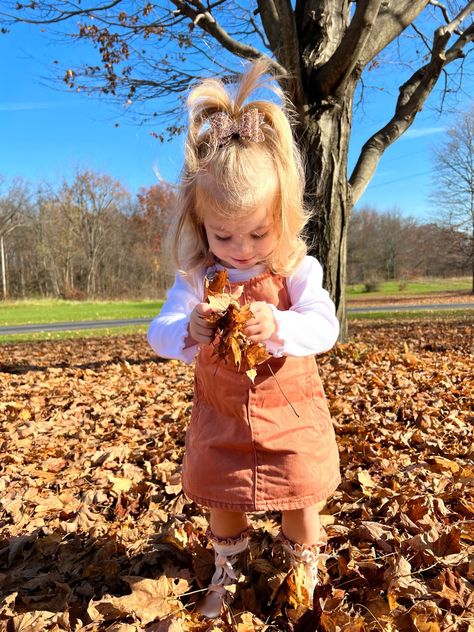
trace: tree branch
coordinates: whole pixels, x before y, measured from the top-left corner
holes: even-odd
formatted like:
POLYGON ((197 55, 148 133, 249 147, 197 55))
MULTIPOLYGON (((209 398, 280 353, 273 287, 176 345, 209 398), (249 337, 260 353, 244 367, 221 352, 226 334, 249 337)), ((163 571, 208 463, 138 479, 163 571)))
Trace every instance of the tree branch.
POLYGON ((280 56, 281 32, 281 28, 279 16, 277 12, 274 0, 257 0, 258 9, 264 30, 269 42, 271 48, 279 62, 285 65, 281 60, 280 56))
MULTIPOLYGON (((79 15, 87 15, 91 13, 97 13, 100 11, 105 11, 121 3, 121 0, 114 0, 106 5, 102 5, 98 7, 84 8, 68 11, 60 10, 55 18, 35 20, 26 18, 21 18, 21 22, 32 24, 53 24, 68 20, 72 17, 79 15)), ((4 12, 0 12, 0 15, 4 16, 14 21, 19 20, 16 16, 4 12)))
POLYGON ((388 44, 398 37, 403 30, 413 23, 429 2, 429 0, 390 0, 381 5, 376 21, 360 57, 360 62, 362 69, 380 53, 388 44))
MULTIPOLYGON (((464 20, 468 18, 470 14, 474 12, 474 1, 472 0, 469 3, 445 28, 451 33, 455 32, 458 27, 464 20)), ((471 27, 472 29, 472 24, 471 27)))
POLYGON ((0 218, 0 235, 3 236, 7 234, 11 229, 11 223, 15 217, 19 209, 14 209, 13 211, 9 211, 6 215, 0 218))
POLYGON ((437 0, 430 0, 429 4, 435 7, 440 9, 447 24, 449 24, 451 20, 450 20, 447 7, 437 0))
POLYGON ((450 62, 463 56, 463 50, 468 42, 474 41, 474 24, 472 24, 456 41, 446 52, 446 63, 450 63, 450 62))
POLYGON ((339 45, 329 60, 313 74, 312 80, 317 82, 321 95, 333 94, 337 89, 343 86, 358 64, 361 53, 364 49, 374 25, 383 0, 359 0, 353 17, 339 45))
POLYGON ((289 0, 258 0, 259 13, 272 50, 281 66, 285 68, 285 75, 283 79, 285 92, 289 95, 293 105, 299 110, 303 107, 304 99, 300 60, 299 44, 294 14, 289 0))
POLYGON ((474 25, 470 26, 446 52, 446 46, 453 32, 459 25, 474 9, 474 0, 448 25, 441 27, 435 31, 433 42, 431 59, 427 64, 415 72, 401 88, 394 115, 391 120, 365 143, 349 181, 353 204, 357 201, 365 190, 373 175, 381 157, 385 150, 409 128, 435 85, 441 73, 446 65, 456 59, 463 56, 463 50, 467 43, 474 40, 474 25))
POLYGON ((260 29, 255 20, 253 15, 252 14, 249 18, 249 22, 253 27, 255 32, 258 36, 262 42, 263 46, 266 48, 271 48, 269 41, 267 40, 265 36, 265 32, 260 29))
POLYGON ((423 43, 426 47, 429 52, 430 50, 430 44, 428 39, 422 31, 414 24, 410 25, 411 29, 412 28, 423 43))
POLYGON ((226 30, 222 28, 212 15, 202 3, 198 1, 193 2, 196 9, 183 0, 170 0, 177 8, 177 12, 187 17, 197 26, 201 28, 206 32, 217 40, 225 49, 234 54, 245 59, 253 60, 263 58, 267 60, 269 64, 277 74, 285 75, 285 70, 275 61, 252 46, 244 44, 233 38, 229 34, 226 30))

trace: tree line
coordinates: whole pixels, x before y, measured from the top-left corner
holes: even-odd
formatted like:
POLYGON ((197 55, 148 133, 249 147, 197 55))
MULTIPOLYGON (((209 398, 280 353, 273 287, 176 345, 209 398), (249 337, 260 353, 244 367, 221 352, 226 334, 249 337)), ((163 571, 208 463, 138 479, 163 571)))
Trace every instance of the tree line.
POLYGON ((162 252, 163 240, 175 196, 174 190, 169 184, 161 184, 140 190, 134 199, 121 183, 106 175, 86 170, 77 173, 71 182, 63 182, 57 190, 45 185, 33 192, 25 181, 14 181, 0 193, 0 247, 3 297, 15 298, 37 296, 49 296, 73 299, 103 297, 154 296, 166 286, 169 280, 169 260, 162 252))
POLYGON ((472 241, 468 233, 444 222, 420 222, 411 217, 403 216, 399 208, 382 212, 367 206, 356 210, 352 213, 349 230, 348 247, 348 280, 350 284, 363 283, 367 291, 373 290, 380 281, 397 279, 402 282, 415 277, 442 277, 469 276, 472 268, 472 241))
MULTIPOLYGON (((172 277, 173 271, 166 245, 166 232, 172 217, 176 193, 173 185, 162 183, 141 189, 134 198, 120 183, 109 176, 83 169, 69 182, 65 181, 55 189, 45 184, 33 191, 25 181, 4 182, 0 189, 0 262, 3 298, 52 297, 74 299, 97 298, 148 297, 162 296, 172 277)), ((469 274, 472 253, 468 233, 436 223, 420 223, 395 209, 383 212, 374 208, 364 207, 354 212, 350 222, 348 249, 348 278, 350 283, 364 283, 368 290, 379 281, 391 279, 407 279, 417 276, 452 276, 469 274)))

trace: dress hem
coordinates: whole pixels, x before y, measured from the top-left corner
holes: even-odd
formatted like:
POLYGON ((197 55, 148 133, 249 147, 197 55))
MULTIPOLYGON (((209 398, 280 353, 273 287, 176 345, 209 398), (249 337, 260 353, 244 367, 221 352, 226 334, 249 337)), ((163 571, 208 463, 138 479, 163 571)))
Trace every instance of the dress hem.
POLYGON ((211 508, 222 509, 233 511, 255 512, 268 510, 275 511, 301 509, 316 504, 329 497, 337 488, 341 482, 341 478, 339 474, 334 481, 319 493, 301 497, 293 497, 263 500, 252 503, 234 503, 212 499, 203 498, 189 492, 183 486, 183 490, 186 497, 200 505, 211 508))

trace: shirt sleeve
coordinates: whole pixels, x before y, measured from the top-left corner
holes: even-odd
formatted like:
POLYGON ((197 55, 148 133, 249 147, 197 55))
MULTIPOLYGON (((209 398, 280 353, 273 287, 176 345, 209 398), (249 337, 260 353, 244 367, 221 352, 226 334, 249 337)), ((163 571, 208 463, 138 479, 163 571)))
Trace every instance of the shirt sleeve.
POLYGON ((197 275, 189 280, 177 273, 173 286, 167 291, 167 298, 159 314, 150 325, 147 336, 149 344, 158 355, 166 358, 177 359, 189 363, 193 360, 198 350, 198 345, 185 347, 190 317, 191 312, 198 303, 202 301, 202 279, 198 279, 197 275))
POLYGON ((339 334, 339 324, 335 314, 335 307, 327 291, 322 287, 323 273, 321 265, 314 257, 306 256, 293 275, 287 278, 287 286, 290 296, 291 306, 289 310, 283 312, 272 305, 276 325, 276 329, 273 335, 264 343, 268 351, 275 357, 288 356, 301 356, 312 355, 325 352, 334 346, 339 334))

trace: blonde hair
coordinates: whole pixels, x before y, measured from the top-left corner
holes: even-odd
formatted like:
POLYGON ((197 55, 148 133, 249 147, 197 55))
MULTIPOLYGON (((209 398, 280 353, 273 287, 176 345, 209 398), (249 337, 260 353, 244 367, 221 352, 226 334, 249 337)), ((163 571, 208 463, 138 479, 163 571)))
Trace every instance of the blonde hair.
POLYGON ((181 179, 177 215, 172 234, 173 255, 178 266, 184 273, 191 272, 200 266, 212 263, 203 222, 204 213, 209 210, 224 217, 235 219, 249 215, 260 204, 271 199, 278 235, 277 244, 266 263, 273 272, 287 276, 292 273, 306 253, 306 246, 302 235, 308 216, 303 205, 304 173, 301 157, 293 137, 289 120, 284 110, 285 100, 278 88, 272 87, 282 100, 281 105, 265 100, 246 102, 250 94, 267 83, 268 64, 260 59, 252 64, 242 76, 233 99, 221 80, 207 79, 193 89, 187 99, 190 121, 186 143, 185 162, 181 179), (209 124, 209 118, 217 112, 225 112, 233 121, 238 121, 244 113, 254 108, 264 115, 264 121, 260 128, 266 138, 261 143, 238 136, 220 144, 209 124))

